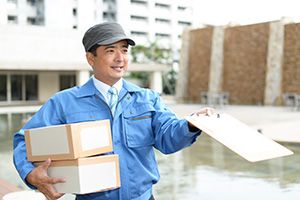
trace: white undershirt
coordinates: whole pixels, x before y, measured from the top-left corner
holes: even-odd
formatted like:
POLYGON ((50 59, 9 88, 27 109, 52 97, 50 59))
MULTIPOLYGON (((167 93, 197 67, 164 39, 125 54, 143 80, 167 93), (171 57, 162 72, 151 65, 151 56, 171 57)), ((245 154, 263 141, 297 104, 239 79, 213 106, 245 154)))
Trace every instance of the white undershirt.
MULTIPOLYGON (((110 99, 111 95, 108 91, 109 90, 111 86, 108 85, 97 79, 93 76, 92 75, 93 82, 96 88, 104 97, 106 102, 108 103, 110 99)), ((112 86, 115 87, 117 90, 119 96, 119 94, 122 88, 123 83, 122 78, 112 86)))

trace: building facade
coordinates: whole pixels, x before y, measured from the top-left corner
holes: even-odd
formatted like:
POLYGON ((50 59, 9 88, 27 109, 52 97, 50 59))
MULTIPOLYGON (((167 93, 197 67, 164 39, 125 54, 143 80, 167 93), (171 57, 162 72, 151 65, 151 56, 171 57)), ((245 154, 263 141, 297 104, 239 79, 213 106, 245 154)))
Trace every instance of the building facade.
MULTIPOLYGON (((33 113, 37 111, 44 102, 56 92, 72 86, 84 84, 91 74, 91 69, 86 62, 84 49, 81 42, 84 31, 93 24, 108 21, 114 21, 123 25, 127 35, 131 36, 137 43, 146 46, 151 42, 156 41, 161 48, 172 50, 176 61, 181 44, 181 33, 184 28, 194 24, 192 0, 183 1, 175 0, 70 0, 0 0, 0 138, 10 137, 33 113)), ((167 66, 162 65, 150 66, 131 63, 131 71, 147 71, 152 73, 152 79, 151 87, 159 92, 162 92, 162 84, 161 75, 167 66)))

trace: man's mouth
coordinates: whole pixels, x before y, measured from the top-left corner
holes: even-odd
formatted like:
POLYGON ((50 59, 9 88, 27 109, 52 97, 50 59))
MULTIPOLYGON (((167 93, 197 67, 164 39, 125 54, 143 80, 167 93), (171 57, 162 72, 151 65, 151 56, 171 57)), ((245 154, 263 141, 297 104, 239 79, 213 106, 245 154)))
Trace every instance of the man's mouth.
POLYGON ((124 67, 122 66, 112 66, 111 68, 114 70, 118 71, 122 71, 124 67))

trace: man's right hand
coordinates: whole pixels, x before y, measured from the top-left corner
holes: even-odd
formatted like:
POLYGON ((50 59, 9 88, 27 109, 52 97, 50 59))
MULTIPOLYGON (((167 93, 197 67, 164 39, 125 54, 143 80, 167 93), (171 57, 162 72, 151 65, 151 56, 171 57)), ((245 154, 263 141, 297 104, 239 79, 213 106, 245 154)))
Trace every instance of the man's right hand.
POLYGON ((58 193, 55 189, 53 185, 53 184, 66 182, 63 179, 59 178, 52 178, 48 176, 48 169, 51 163, 51 161, 52 160, 48 159, 46 161, 31 171, 26 178, 27 182, 31 184, 36 187, 39 191, 45 195, 48 200, 55 200, 59 198, 65 194, 62 193, 58 193))

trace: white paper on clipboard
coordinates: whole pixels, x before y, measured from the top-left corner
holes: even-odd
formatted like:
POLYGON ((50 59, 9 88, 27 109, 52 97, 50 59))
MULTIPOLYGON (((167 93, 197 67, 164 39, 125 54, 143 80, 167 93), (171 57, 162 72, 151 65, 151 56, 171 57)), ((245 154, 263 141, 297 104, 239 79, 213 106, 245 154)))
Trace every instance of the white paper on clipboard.
POLYGON ((220 113, 218 118, 217 115, 209 116, 200 115, 200 116, 195 115, 186 117, 189 122, 207 134, 227 147, 242 157, 251 162, 254 162, 290 155, 294 153, 290 150, 258 132, 258 131, 252 128, 228 114, 225 113, 221 114, 220 113))

